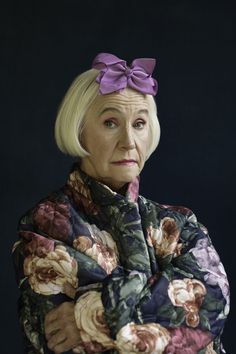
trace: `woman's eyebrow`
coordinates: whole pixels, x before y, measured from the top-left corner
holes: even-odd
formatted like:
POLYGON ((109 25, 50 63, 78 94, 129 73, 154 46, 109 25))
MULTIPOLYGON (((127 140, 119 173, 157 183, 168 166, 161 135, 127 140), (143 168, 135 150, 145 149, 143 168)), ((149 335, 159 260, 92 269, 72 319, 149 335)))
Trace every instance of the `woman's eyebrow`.
POLYGON ((147 109, 142 109, 140 110, 136 113, 141 114, 147 114, 148 116, 149 112, 147 109))
POLYGON ((112 107, 108 107, 104 109, 100 112, 100 116, 101 115, 108 111, 112 111, 118 113, 122 113, 119 109, 112 107))

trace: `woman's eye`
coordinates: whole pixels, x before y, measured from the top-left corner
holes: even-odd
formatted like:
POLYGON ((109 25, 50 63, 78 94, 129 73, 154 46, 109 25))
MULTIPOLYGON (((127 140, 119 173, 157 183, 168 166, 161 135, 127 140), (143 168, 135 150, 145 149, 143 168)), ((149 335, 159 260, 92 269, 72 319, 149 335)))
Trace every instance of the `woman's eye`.
POLYGON ((134 127, 138 129, 140 129, 144 128, 144 127, 146 123, 146 122, 142 120, 140 121, 135 122, 134 127))
POLYGON ((116 123, 112 120, 106 120, 105 122, 104 120, 104 125, 108 127, 109 128, 115 128, 116 127, 116 123))

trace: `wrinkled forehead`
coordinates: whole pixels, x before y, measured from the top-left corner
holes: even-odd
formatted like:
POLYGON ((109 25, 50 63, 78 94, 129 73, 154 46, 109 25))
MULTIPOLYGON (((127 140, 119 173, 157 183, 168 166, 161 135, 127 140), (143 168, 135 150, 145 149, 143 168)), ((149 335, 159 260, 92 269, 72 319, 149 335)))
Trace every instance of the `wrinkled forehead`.
POLYGON ((98 95, 95 99, 90 108, 92 110, 96 110, 97 114, 107 108, 111 108, 118 109, 121 111, 135 111, 146 110, 148 114, 150 107, 150 99, 148 99, 147 95, 141 93, 132 89, 127 88, 122 91, 105 95, 98 95))

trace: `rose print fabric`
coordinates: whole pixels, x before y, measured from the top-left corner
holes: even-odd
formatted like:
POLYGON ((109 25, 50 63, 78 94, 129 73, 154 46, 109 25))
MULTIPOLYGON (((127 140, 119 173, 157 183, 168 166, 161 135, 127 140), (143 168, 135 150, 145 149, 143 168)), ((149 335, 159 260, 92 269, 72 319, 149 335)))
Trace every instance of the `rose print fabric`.
POLYGON ((93 179, 80 170, 79 163, 74 163, 65 186, 40 201, 20 219, 18 230, 19 237, 12 250, 18 284, 21 294, 19 301, 19 318, 24 337, 25 353, 32 354, 40 353, 45 354, 51 353, 47 346, 44 334, 44 318, 47 312, 65 301, 74 301, 76 323, 80 331, 81 344, 73 351, 79 353, 95 353, 126 354, 130 353, 165 354, 215 354, 225 353, 220 340, 229 309, 229 288, 224 268, 212 244, 206 228, 198 222, 192 211, 186 208, 159 204, 138 195, 139 178, 128 185, 125 195, 114 192, 105 185, 93 179))

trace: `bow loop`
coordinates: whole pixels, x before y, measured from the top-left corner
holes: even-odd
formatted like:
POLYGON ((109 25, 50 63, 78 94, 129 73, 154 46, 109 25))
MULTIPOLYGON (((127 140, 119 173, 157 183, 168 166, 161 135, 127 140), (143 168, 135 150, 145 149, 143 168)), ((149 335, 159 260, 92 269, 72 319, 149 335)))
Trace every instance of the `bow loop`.
POLYGON ((155 59, 149 58, 142 58, 136 59, 132 62, 131 67, 127 66, 126 61, 120 59, 114 55, 109 53, 99 53, 95 58, 92 64, 92 68, 100 70, 100 72, 96 79, 96 80, 100 85, 99 91, 102 95, 122 90, 128 86, 140 92, 147 94, 155 95, 157 92, 157 81, 151 77, 153 71, 156 63, 155 59))
POLYGON ((153 72, 156 64, 156 60, 152 58, 140 58, 133 60, 133 61, 131 65, 131 69, 132 68, 134 67, 139 68, 149 75, 151 75, 153 72))
POLYGON ((120 59, 114 55, 109 53, 99 53, 94 59, 92 65, 93 68, 100 69, 105 66, 109 66, 111 65, 120 63, 126 65, 126 63, 124 60, 120 59))

